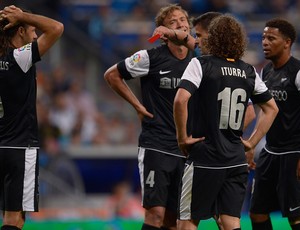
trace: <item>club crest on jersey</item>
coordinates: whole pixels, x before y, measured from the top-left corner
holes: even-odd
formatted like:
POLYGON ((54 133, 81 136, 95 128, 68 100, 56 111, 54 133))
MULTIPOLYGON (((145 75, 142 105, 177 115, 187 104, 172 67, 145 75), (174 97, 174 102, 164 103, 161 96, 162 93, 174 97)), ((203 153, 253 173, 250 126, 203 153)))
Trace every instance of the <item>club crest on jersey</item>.
POLYGON ((168 89, 175 89, 178 85, 181 79, 179 78, 171 78, 165 77, 160 79, 160 84, 159 88, 168 89))

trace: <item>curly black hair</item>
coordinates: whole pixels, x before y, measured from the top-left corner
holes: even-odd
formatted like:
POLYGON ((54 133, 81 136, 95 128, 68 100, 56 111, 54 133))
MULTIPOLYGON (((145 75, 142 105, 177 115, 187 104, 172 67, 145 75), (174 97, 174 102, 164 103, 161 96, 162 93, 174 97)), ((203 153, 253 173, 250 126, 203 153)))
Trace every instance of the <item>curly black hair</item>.
POLYGON ((268 27, 277 28, 281 34, 287 38, 291 39, 291 43, 292 45, 295 41, 297 37, 297 33, 295 27, 290 23, 286 20, 281 18, 273 18, 265 23, 265 27, 268 27))
POLYGON ((218 57, 225 58, 239 59, 243 56, 246 49, 247 43, 247 38, 245 30, 242 24, 235 18, 229 14, 224 14, 213 19, 211 23, 208 28, 208 37, 207 46, 209 53, 213 55, 218 57))

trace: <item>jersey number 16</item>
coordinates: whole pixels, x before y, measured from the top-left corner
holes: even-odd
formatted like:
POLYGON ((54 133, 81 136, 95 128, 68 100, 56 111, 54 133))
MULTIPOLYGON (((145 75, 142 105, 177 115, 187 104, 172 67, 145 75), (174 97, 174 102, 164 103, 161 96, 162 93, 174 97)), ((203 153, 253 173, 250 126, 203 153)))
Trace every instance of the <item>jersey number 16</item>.
POLYGON ((234 130, 239 130, 241 127, 242 122, 244 113, 245 111, 245 107, 244 103, 246 102, 247 94, 245 90, 240 88, 235 89, 231 92, 231 88, 227 87, 225 89, 218 94, 218 101, 221 101, 221 103, 219 129, 228 129, 228 126, 229 127, 234 130))

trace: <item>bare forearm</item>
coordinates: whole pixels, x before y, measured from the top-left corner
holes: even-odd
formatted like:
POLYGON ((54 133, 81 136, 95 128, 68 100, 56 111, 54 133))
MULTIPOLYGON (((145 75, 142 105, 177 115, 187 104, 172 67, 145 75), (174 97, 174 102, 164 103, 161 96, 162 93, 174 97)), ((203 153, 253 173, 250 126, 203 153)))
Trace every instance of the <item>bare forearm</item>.
POLYGON ((174 121, 176 126, 177 138, 179 140, 183 140, 186 138, 187 138, 186 124, 187 120, 187 114, 183 104, 175 103, 174 106, 174 121))
POLYGON ((249 139, 249 140, 253 146, 256 146, 258 143, 260 141, 270 128, 278 112, 278 109, 274 100, 275 99, 271 99, 270 101, 261 107, 262 109, 257 120, 257 123, 254 130, 249 139))
POLYGON ((186 32, 179 30, 173 30, 175 31, 174 38, 175 39, 181 44, 185 46, 189 49, 194 50, 196 46, 196 39, 190 34, 186 32))
POLYGON ((192 50, 194 50, 196 46, 196 39, 191 35, 187 32, 180 30, 176 30, 170 29, 164 26, 159 26, 161 27, 157 27, 154 32, 153 35, 159 34, 161 39, 164 40, 169 40, 176 44, 181 45, 183 45, 192 50))
POLYGON ((20 21, 24 22, 24 23, 35 27, 42 32, 45 33, 49 32, 50 33, 54 33, 61 34, 63 31, 63 24, 53 19, 40 15, 23 12, 21 17, 20 20, 20 21))
POLYGON ((130 89, 126 83, 122 80, 122 82, 109 84, 112 89, 119 95, 129 103, 137 110, 138 110, 138 108, 141 104, 140 102, 130 89))
MULTIPOLYGON (((21 23, 26 25, 31 26, 42 32, 41 36, 37 39, 39 52, 42 57, 53 45, 58 39, 62 35, 64 28, 63 24, 53 19, 43 16, 24 12, 19 8, 13 5, 6 7, 0 11, 1 19, 6 19, 9 23, 5 25, 4 30, 7 30, 21 23)), ((26 44, 14 44, 18 47, 26 44)))
POLYGON ((185 97, 186 92, 181 89, 180 88, 176 95, 174 101, 174 105, 173 112, 174 120, 176 127, 177 137, 178 141, 185 140, 187 137, 187 132, 186 128, 187 124, 188 112, 187 108, 188 104, 188 98, 184 99, 185 97), (184 91, 184 95, 183 93, 184 91))
POLYGON ((126 83, 124 81, 120 75, 119 71, 117 69, 116 65, 115 65, 111 67, 105 72, 104 77, 109 86, 120 96, 133 106, 137 111, 140 106, 141 106, 141 104, 137 98, 133 93, 126 83))
POLYGON ((252 104, 249 104, 247 107, 245 117, 244 123, 244 127, 243 129, 244 131, 255 118, 256 116, 254 108, 252 104))

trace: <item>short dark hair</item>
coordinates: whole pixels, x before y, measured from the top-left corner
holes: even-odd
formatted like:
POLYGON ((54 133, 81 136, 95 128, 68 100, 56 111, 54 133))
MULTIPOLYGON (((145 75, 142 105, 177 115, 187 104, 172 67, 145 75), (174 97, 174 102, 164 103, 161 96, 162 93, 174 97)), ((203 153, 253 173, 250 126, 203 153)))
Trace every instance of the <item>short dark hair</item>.
POLYGON ((297 37, 297 33, 295 28, 291 23, 284 19, 280 18, 274 18, 266 22, 265 27, 268 27, 277 28, 282 35, 286 37, 291 39, 291 43, 292 45, 295 41, 297 37))
POLYGON ((213 19, 217 17, 222 15, 222 13, 218 12, 210 11, 212 12, 207 12, 197 17, 192 19, 192 25, 195 26, 199 24, 203 29, 208 30, 208 27, 213 19))

